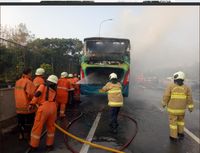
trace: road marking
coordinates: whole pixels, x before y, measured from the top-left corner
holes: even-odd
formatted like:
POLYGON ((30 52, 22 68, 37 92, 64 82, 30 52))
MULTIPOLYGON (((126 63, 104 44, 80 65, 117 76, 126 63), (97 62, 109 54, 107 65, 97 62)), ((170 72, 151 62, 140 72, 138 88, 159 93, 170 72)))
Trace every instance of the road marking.
MULTIPOLYGON (((199 144, 200 144, 200 139, 186 128, 184 126, 184 131, 193 139, 199 144)), ((164 110, 165 109, 159 108, 158 108, 162 113, 164 110)))
POLYGON ((200 144, 200 139, 186 128, 184 128, 184 131, 192 138, 198 143, 200 144))
MULTIPOLYGON (((86 140, 91 142, 92 140, 97 127, 101 116, 101 115, 100 111, 97 115, 97 116, 92 126, 92 128, 91 128, 89 133, 86 139, 86 140)), ((89 148, 89 145, 85 144, 84 144, 81 149, 79 153, 87 153, 89 148)))

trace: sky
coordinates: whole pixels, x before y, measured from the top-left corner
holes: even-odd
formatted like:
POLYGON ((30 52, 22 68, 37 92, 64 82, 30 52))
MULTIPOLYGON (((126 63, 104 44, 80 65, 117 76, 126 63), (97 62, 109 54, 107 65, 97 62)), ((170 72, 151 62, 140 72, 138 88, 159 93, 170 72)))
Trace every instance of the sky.
POLYGON ((199 6, 1 6, 1 24, 13 27, 14 26, 20 23, 25 23, 29 31, 37 38, 77 38, 81 40, 87 37, 94 37, 99 36, 99 29, 100 31, 100 36, 109 37, 117 37, 130 39, 132 48, 131 56, 134 67, 136 67, 137 71, 144 71, 163 68, 176 67, 181 69, 184 67, 190 67, 195 64, 199 64, 199 6), (103 21, 111 18, 112 20, 105 21, 103 21))

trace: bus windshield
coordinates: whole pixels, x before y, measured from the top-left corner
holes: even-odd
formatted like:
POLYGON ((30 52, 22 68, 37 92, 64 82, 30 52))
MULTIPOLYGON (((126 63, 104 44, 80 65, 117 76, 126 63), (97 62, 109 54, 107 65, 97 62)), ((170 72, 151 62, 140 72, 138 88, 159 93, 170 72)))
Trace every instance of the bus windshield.
POLYGON ((102 54, 100 53, 108 54, 117 53, 122 54, 127 52, 128 50, 129 52, 129 45, 124 41, 119 41, 121 40, 115 41, 101 40, 97 40, 95 41, 87 41, 86 44, 86 50, 89 54, 92 53, 97 53, 102 54))

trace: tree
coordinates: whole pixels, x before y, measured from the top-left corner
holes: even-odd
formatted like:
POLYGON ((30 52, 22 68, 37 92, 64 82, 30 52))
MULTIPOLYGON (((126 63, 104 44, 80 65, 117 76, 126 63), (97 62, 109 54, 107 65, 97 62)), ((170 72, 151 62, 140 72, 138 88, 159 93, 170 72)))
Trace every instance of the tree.
POLYGON ((45 76, 47 77, 52 74, 53 74, 53 69, 51 65, 50 64, 46 64, 44 63, 39 66, 45 70, 45 76))
POLYGON ((57 38, 49 39, 48 38, 44 39, 34 39, 34 35, 31 35, 30 31, 27 28, 25 24, 22 23, 17 26, 13 28, 5 26, 1 26, 0 29, 1 33, 3 30, 3 35, 0 36, 4 38, 0 40, 1 45, 0 46, 1 51, 0 58, 0 79, 4 80, 9 79, 15 81, 21 74, 24 67, 30 67, 34 70, 41 66, 46 70, 46 75, 55 74, 59 74, 64 71, 67 71, 68 73, 77 72, 79 71, 79 67, 80 65, 79 61, 80 53, 82 49, 83 45, 81 40, 75 39, 61 39, 57 38))
POLYGON ((34 65, 34 67, 43 63, 46 63, 51 65, 53 69, 56 74, 60 74, 63 71, 68 71, 66 72, 72 71, 76 71, 76 73, 79 69, 79 60, 80 52, 82 49, 83 45, 81 41, 77 39, 60 39, 56 38, 52 39, 45 38, 47 39, 37 39, 30 43, 28 45, 29 48, 32 48, 32 51, 34 55, 37 55, 37 58, 36 56, 32 56, 32 65, 34 65), (72 66, 69 65, 71 64, 72 66))
POLYGON ((27 43, 31 42, 34 38, 34 35, 29 34, 32 32, 28 31, 28 30, 25 24, 21 23, 19 25, 15 27, 16 28, 12 30, 12 34, 11 39, 12 40, 15 42, 20 44, 24 46, 28 44, 27 43))

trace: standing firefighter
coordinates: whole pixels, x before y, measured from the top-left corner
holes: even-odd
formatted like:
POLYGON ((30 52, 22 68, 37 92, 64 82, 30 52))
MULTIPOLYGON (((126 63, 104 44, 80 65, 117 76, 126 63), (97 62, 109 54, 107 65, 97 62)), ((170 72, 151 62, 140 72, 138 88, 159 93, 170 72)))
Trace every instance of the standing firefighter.
POLYGON ((38 68, 35 73, 35 77, 36 76, 33 81, 33 82, 37 89, 41 84, 44 84, 44 76, 45 70, 42 68, 38 68))
POLYGON ((73 80, 74 79, 75 86, 74 84, 75 87, 74 96, 74 99, 77 106, 79 102, 80 104, 80 84, 78 84, 79 80, 78 76, 75 72, 73 76, 74 76, 73 80))
MULTIPOLYGON (((69 104, 72 106, 74 106, 75 102, 74 101, 74 90, 70 90, 72 91, 69 91, 69 104)), ((68 80, 72 86, 73 89, 75 89, 75 80, 73 78, 73 74, 69 74, 68 76, 68 80)))
POLYGON ((39 145, 41 134, 44 124, 46 124, 47 131, 46 146, 48 150, 51 149, 52 149, 54 141, 55 126, 54 125, 56 118, 57 114, 57 110, 55 101, 56 91, 56 87, 58 79, 57 76, 53 75, 50 75, 47 79, 47 80, 46 84, 44 84, 40 85, 36 92, 34 97, 31 102, 29 106, 30 111, 34 105, 35 106, 36 104, 39 105, 36 115, 33 127, 31 133, 31 138, 30 145, 32 149, 34 149, 38 147, 39 145))
POLYGON ((110 82, 107 83, 103 88, 98 91, 103 92, 107 92, 108 94, 108 102, 109 100, 108 105, 110 106, 111 120, 110 124, 109 125, 111 126, 112 130, 113 133, 117 133, 118 122, 117 121, 118 114, 120 110, 120 106, 121 108, 123 105, 123 104, 122 87, 120 83, 119 83, 117 79, 117 75, 115 73, 111 73, 109 77, 110 78, 110 82))
POLYGON ((67 72, 63 72, 61 73, 61 77, 58 81, 57 88, 57 92, 56 101, 58 105, 59 108, 60 106, 60 117, 65 117, 65 111, 66 105, 68 102, 68 93, 71 88, 71 83, 68 81, 67 76, 68 76, 67 72))
POLYGON ((169 84, 165 91, 163 98, 163 102, 162 103, 163 107, 167 106, 167 110, 169 114, 169 120, 170 134, 170 138, 172 141, 176 141, 178 137, 181 139, 185 138, 184 137, 184 122, 185 110, 187 107, 189 111, 192 112, 194 107, 191 93, 191 89, 188 86, 184 85, 185 74, 183 72, 179 71, 173 75, 174 81, 174 83, 169 84))
POLYGON ((20 130, 19 139, 23 139, 24 137, 24 132, 28 134, 29 133, 33 123, 35 114, 35 110, 33 108, 30 112, 28 108, 30 102, 33 97, 35 89, 35 87, 32 81, 31 80, 31 69, 29 68, 26 69, 24 69, 22 77, 20 79, 16 81, 14 93, 15 93, 15 98, 16 110, 18 121, 18 125, 20 130))

